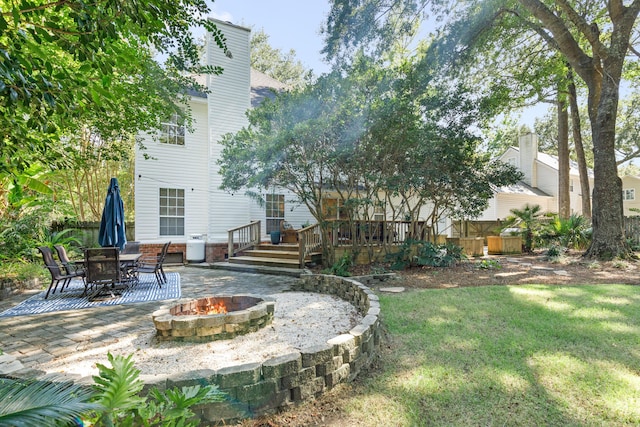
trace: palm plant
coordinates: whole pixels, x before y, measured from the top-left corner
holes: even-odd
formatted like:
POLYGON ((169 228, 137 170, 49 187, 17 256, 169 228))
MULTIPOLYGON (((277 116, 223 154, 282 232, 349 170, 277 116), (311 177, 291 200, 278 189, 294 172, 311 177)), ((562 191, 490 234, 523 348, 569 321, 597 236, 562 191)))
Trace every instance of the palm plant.
POLYGON ((84 413, 101 408, 98 404, 89 402, 92 392, 88 389, 67 381, 62 381, 55 377, 48 377, 47 380, 35 381, 0 379, 0 426, 13 426, 17 427, 42 425, 43 426, 57 426, 80 425, 78 421, 84 413))
POLYGON ((529 253, 533 251, 536 239, 538 238, 543 228, 544 220, 547 214, 543 213, 540 205, 532 205, 526 204, 523 209, 511 209, 510 211, 512 215, 506 218, 504 228, 519 228, 523 239, 523 251, 529 253))
POLYGON ((587 218, 578 214, 573 214, 568 218, 562 218, 557 216, 549 223, 547 231, 548 234, 547 239, 557 242, 562 247, 574 249, 583 249, 587 247, 590 239, 590 228, 587 218))
POLYGON ((132 360, 132 354, 126 357, 120 355, 114 356, 108 352, 107 357, 112 367, 98 364, 99 376, 94 376, 95 388, 94 401, 100 404, 103 409, 92 414, 89 419, 95 427, 130 427, 172 426, 193 427, 199 425, 199 420, 190 408, 194 405, 224 400, 226 395, 215 386, 211 385, 176 388, 164 391, 160 391, 155 388, 151 389, 148 396, 139 396, 144 384, 139 378, 140 371, 136 369, 132 360))
POLYGON ((199 425, 200 421, 191 409, 195 405, 224 400, 226 395, 213 385, 181 387, 163 391, 151 389, 148 396, 140 396, 144 384, 139 378, 140 371, 133 366, 132 355, 125 357, 120 355, 114 356, 108 353, 107 357, 111 367, 97 363, 99 375, 93 377, 95 382, 93 389, 80 386, 69 381, 61 381, 55 375, 39 381, 29 381, 0 379, 0 426, 22 427, 41 426, 83 426, 87 422, 94 427, 151 427, 170 426, 193 427, 199 425))

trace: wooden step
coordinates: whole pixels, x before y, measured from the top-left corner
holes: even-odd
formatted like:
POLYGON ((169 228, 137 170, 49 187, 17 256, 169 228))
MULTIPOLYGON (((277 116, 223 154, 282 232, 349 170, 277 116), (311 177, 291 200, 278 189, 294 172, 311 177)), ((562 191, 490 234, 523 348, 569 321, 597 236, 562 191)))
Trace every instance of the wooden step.
POLYGON ((251 250, 247 250, 243 251, 244 256, 261 257, 271 258, 288 259, 293 259, 297 261, 299 256, 298 251, 292 251, 272 250, 255 249, 251 250))
POLYGON ((238 256, 236 257, 232 257, 228 259, 228 262, 234 264, 242 264, 257 265, 277 267, 292 268, 299 268, 298 259, 274 258, 263 257, 243 256, 238 256))
POLYGON ((299 252, 299 244, 291 244, 283 243, 275 245, 270 243, 262 242, 255 249, 262 250, 285 251, 292 251, 299 252))

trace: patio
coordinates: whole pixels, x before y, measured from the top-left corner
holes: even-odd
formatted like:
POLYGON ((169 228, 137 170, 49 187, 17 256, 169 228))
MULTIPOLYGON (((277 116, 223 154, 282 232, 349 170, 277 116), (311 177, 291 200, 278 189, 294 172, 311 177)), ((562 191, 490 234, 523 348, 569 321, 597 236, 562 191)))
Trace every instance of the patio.
MULTIPOLYGON (((317 397, 340 383, 354 379, 363 368, 369 365, 378 351, 381 336, 377 296, 369 289, 356 281, 333 276, 307 276, 303 279, 287 276, 238 272, 190 267, 176 267, 166 271, 181 274, 182 298, 200 298, 206 296, 226 294, 251 294, 272 295, 276 301, 276 318, 273 326, 230 341, 217 341, 229 346, 220 348, 213 343, 203 343, 203 348, 180 347, 179 342, 167 349, 154 345, 147 348, 140 342, 152 340, 154 335, 151 312, 175 306, 176 300, 47 313, 34 316, 19 316, 0 319, 0 348, 6 353, 0 357, 0 375, 41 378, 45 371, 59 374, 81 384, 92 385, 90 369, 95 369, 95 363, 106 363, 106 353, 116 346, 115 354, 135 354, 143 359, 156 351, 168 350, 159 367, 146 365, 148 372, 142 371, 141 378, 147 386, 161 389, 208 383, 217 385, 231 396, 231 400, 203 406, 197 411, 203 422, 228 423, 260 415, 317 397), (258 337, 265 331, 281 328, 285 323, 290 330, 285 335, 298 337, 296 344, 270 348, 268 352, 262 351, 273 342, 270 336, 258 337), (230 364, 216 365, 215 358, 233 350, 233 360, 226 359, 230 364), (278 304, 286 315, 277 326, 278 304), (241 355, 259 356, 260 360, 245 360, 241 355), (197 360, 196 354, 204 356, 204 361, 197 360), (246 337, 247 341, 235 342, 246 337)), ((24 294, 1 302, 0 309, 5 309, 28 296, 24 294)), ((157 358, 153 356, 152 364, 156 364, 157 358)))
MULTIPOLYGON (((121 305, 91 309, 46 313, 33 316, 19 316, 0 319, 0 348, 6 353, 16 356, 26 369, 60 356, 73 353, 99 345, 105 341, 112 341, 127 335, 135 334, 149 327, 151 323, 150 314, 156 310, 173 303, 169 300, 130 305, 121 305)), ((220 270, 178 267, 168 270, 180 273, 183 298, 197 298, 217 293, 247 293, 272 294, 288 290, 297 279, 292 277, 269 275, 261 275, 260 280, 256 280, 256 275, 247 273, 231 273, 220 270)), ((23 293, 0 301, 0 312, 5 310, 27 298, 23 293)))

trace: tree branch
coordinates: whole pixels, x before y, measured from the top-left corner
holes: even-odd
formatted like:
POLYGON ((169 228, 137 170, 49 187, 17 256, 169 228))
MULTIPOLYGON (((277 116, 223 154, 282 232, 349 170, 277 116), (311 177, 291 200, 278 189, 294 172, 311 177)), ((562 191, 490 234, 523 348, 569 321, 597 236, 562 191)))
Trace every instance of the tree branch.
MULTIPOLYGON (((36 7, 32 7, 27 9, 21 9, 18 11, 22 14, 25 14, 41 10, 45 10, 50 8, 64 5, 71 2, 68 0, 60 0, 58 1, 44 4, 36 7)), ((2 12, 1 15, 4 16, 13 16, 13 11, 8 12, 2 12)))
POLYGON ((519 0, 520 3, 534 16, 542 22, 543 26, 551 32, 558 46, 558 50, 566 56, 569 62, 574 69, 588 85, 594 84, 594 73, 595 67, 594 60, 584 52, 572 35, 562 19, 557 16, 544 4, 539 0, 519 0))
POLYGON ((603 59, 607 58, 609 53, 607 47, 600 41, 600 32, 596 23, 592 23, 591 25, 570 6, 566 0, 556 0, 556 3, 559 4, 563 12, 567 15, 569 19, 584 36, 591 45, 595 54, 599 57, 603 59))

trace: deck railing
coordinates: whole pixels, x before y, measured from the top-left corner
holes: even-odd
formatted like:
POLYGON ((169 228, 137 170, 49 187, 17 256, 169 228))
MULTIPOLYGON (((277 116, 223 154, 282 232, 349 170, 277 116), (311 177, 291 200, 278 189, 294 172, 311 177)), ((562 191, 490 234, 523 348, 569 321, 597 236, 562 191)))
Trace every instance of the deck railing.
POLYGON ((430 228, 422 221, 415 222, 407 221, 382 221, 372 220, 370 221, 355 221, 351 223, 344 221, 334 221, 332 225, 332 242, 334 246, 346 245, 350 245, 356 242, 362 244, 372 245, 393 244, 401 244, 408 238, 431 241, 434 237, 430 228))
POLYGON ((228 257, 231 258, 237 253, 251 247, 256 246, 260 243, 261 229, 261 221, 253 221, 251 223, 228 230, 228 257))
POLYGON ((315 224, 298 230, 299 256, 299 264, 300 268, 304 268, 306 257, 311 254, 320 250, 322 243, 322 236, 321 229, 319 224, 315 224))

